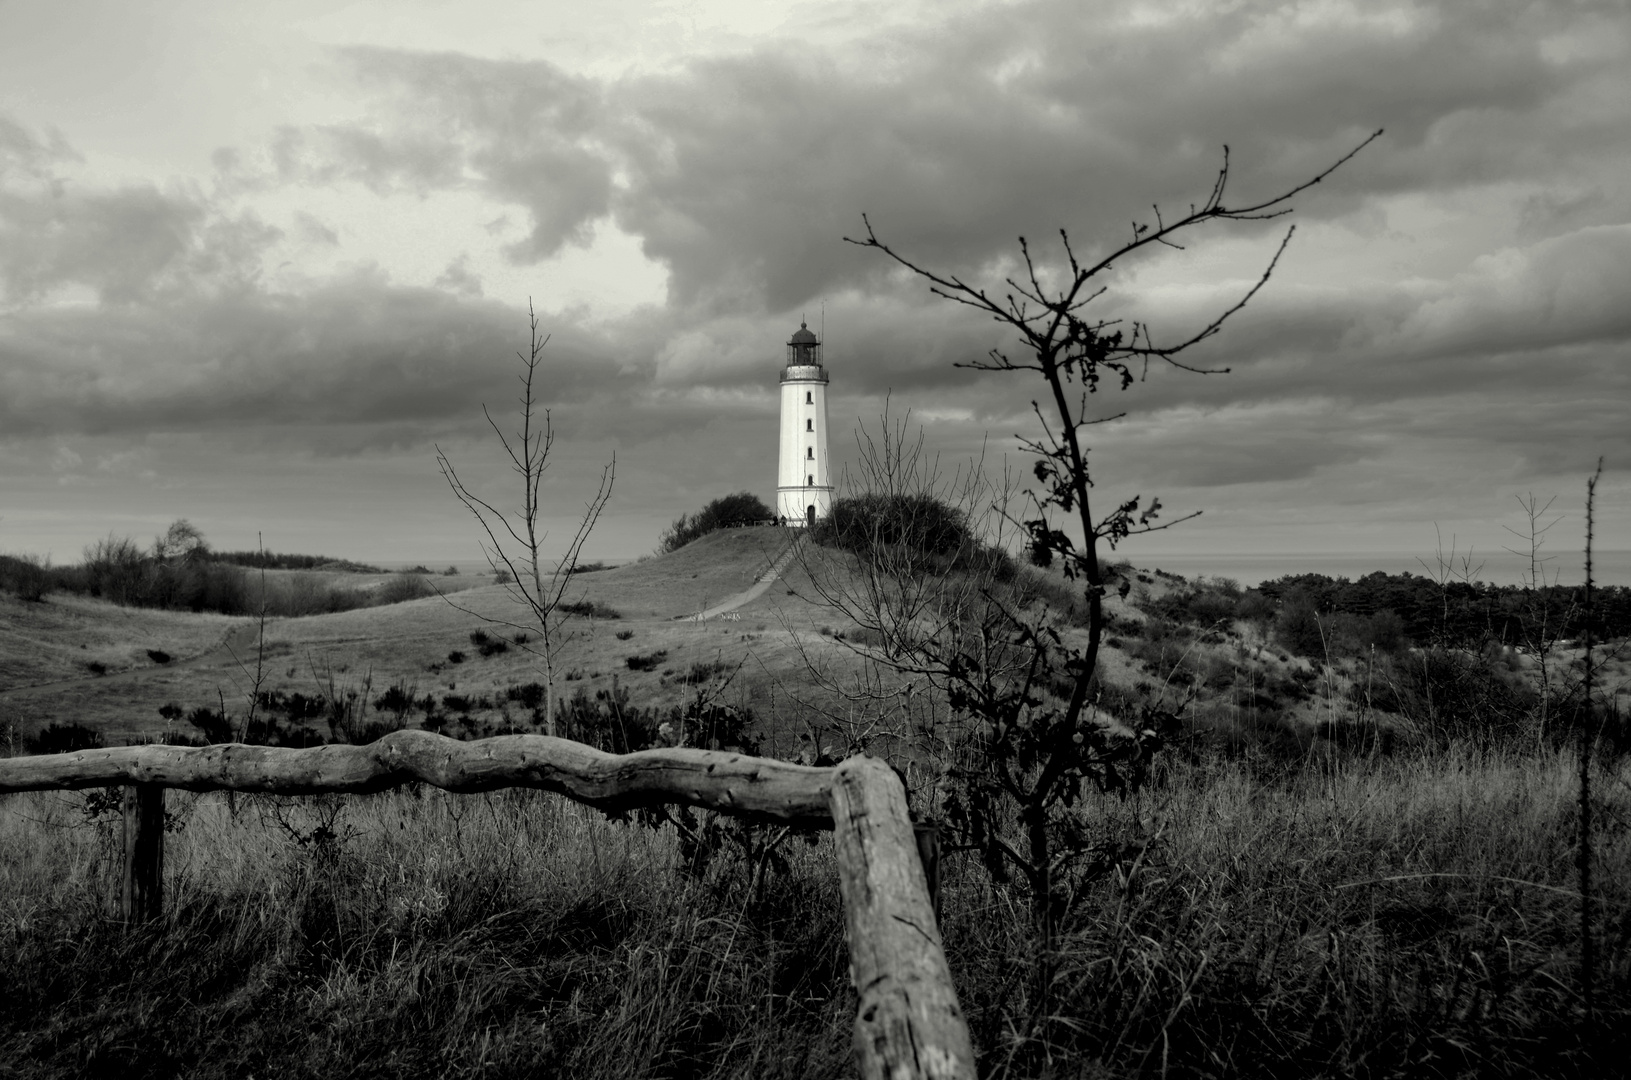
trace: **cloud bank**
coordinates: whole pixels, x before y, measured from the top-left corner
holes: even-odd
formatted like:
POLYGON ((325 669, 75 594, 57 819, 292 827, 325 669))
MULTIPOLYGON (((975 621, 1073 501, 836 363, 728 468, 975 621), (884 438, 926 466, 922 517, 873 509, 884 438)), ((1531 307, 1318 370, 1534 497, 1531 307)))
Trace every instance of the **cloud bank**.
MULTIPOLYGON (((1160 335, 1195 329, 1251 286, 1290 220, 1300 232, 1271 285, 1195 360, 1231 373, 1205 377, 1164 369, 1104 406, 1130 418, 1101 430, 1104 475, 1171 487, 1190 500, 1254 499, 1267 521, 1291 500, 1327 499, 1319 515, 1490 517, 1509 492, 1575 478, 1600 455, 1629 464, 1631 200, 1621 180, 1631 162, 1631 22, 1619 3, 1099 5, 1041 1, 967 6, 929 23, 847 32, 841 44, 773 37, 656 71, 594 76, 549 62, 352 45, 330 57, 349 93, 329 123, 277 126, 258 144, 221 148, 198 176, 85 176, 82 151, 46 117, 0 117, 0 441, 31 460, 62 440, 244 437, 293 456, 424 455, 434 440, 474 446, 484 427, 481 404, 508 401, 527 298, 494 292, 493 280, 605 255, 621 236, 667 279, 652 301, 593 313, 537 296, 551 334, 547 392, 563 430, 618 451, 643 523, 690 510, 699 473, 730 487, 769 488, 763 456, 738 447, 749 432, 770 433, 780 344, 801 319, 826 320, 837 429, 877 413, 887 392, 925 416, 934 444, 953 452, 1029 430, 1034 385, 956 367, 1007 343, 999 327, 931 296, 921 282, 853 244, 864 212, 886 240, 924 265, 1001 288, 1024 234, 1051 258, 1062 228, 1085 257, 1113 248, 1137 221, 1202 200, 1229 146, 1230 190, 1244 201, 1279 192, 1318 172, 1378 126, 1388 135, 1298 202, 1294 218, 1197 233, 1187 250, 1133 259, 1108 273, 1105 315, 1147 319, 1160 335), (435 266, 417 277, 353 237, 351 222, 325 199, 435 226, 398 239, 435 266), (1476 471, 1434 508, 1375 479, 1469 467, 1476 471)), ((1197 545, 1263 543, 1246 528, 1197 545)))

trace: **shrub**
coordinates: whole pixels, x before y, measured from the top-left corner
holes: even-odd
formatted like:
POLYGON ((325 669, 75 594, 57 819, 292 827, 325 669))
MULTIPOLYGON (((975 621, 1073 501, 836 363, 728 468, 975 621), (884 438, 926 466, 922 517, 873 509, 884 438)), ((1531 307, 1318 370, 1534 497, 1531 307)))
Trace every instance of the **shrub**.
POLYGON ((536 710, 542 707, 545 697, 545 688, 542 684, 534 682, 509 687, 506 691, 506 699, 520 704, 530 710, 536 710))
POLYGON ((631 630, 620 630, 615 635, 618 641, 625 641, 629 640, 634 636, 634 632, 631 630))
POLYGON ((506 640, 494 638, 480 628, 469 633, 469 640, 477 649, 480 656, 489 657, 506 652, 509 644, 506 640))
POLYGON ((456 565, 450 565, 442 572, 442 576, 459 576, 459 571, 456 565))
POLYGON ((1325 657, 1327 649, 1326 633, 1312 599, 1302 591, 1293 591, 1283 599, 1275 624, 1276 635, 1282 645, 1296 655, 1314 658, 1325 657))
POLYGON ((950 555, 975 546, 966 518, 960 511, 929 495, 917 494, 866 494, 842 498, 834 502, 828 516, 817 523, 813 538, 819 543, 859 553, 880 547, 903 546, 929 554, 950 555))
POLYGON ((570 602, 564 602, 558 605, 558 609, 565 614, 606 619, 621 619, 621 613, 597 601, 585 600, 570 602))
POLYGON ((647 672, 657 669, 666 659, 668 654, 666 650, 658 650, 651 653, 642 655, 633 655, 626 658, 625 663, 629 670, 641 672, 647 672))
POLYGON ((611 565, 604 562, 596 561, 598 562, 582 563, 576 565, 571 568, 572 575, 600 572, 612 568, 611 565))
POLYGON ((453 650, 448 653, 446 658, 448 663, 455 664, 461 664, 466 658, 466 654, 459 650, 453 650))
POLYGON ((717 529, 775 519, 775 512, 754 494, 741 492, 715 500, 693 515, 682 515, 659 537, 658 552, 665 554, 676 550, 717 529))
POLYGON ((105 663, 98 661, 87 661, 86 668, 93 674, 99 676, 106 675, 108 668, 105 663))
POLYGON ((1230 591, 1200 581, 1188 588, 1175 590, 1148 605, 1151 610, 1168 618, 1201 626, 1210 626, 1230 621, 1235 617, 1240 600, 1238 585, 1230 591))
POLYGON ((1236 601, 1233 614, 1236 619, 1267 625, 1274 617, 1276 610, 1273 600, 1257 589, 1248 589, 1236 601))
POLYGON ((105 743, 100 732, 77 723, 62 724, 53 722, 35 734, 24 738, 24 748, 28 753, 46 755, 101 748, 105 743))
POLYGON ((429 573, 415 570, 394 575, 381 586, 377 593, 378 604, 387 605, 423 598, 434 594, 435 590, 425 579, 424 574, 429 573))
POLYGON ((170 663, 173 658, 171 655, 161 650, 148 649, 145 653, 153 663, 162 665, 170 663))
POLYGON ((694 664, 688 672, 680 677, 680 682, 686 685, 695 685, 708 682, 719 676, 733 671, 732 665, 721 661, 710 662, 702 661, 694 664))
POLYGON ((188 721, 193 727, 198 729, 208 743, 215 744, 227 743, 235 741, 234 733, 230 720, 224 713, 205 707, 198 707, 186 716, 188 721))
POLYGON ((12 592, 20 599, 26 602, 41 602, 54 586, 53 576, 48 561, 32 555, 15 556, 0 555, 0 587, 12 592))
POLYGON ((417 687, 403 683, 394 683, 374 701, 375 708, 383 712, 393 713, 400 721, 417 703, 417 687))

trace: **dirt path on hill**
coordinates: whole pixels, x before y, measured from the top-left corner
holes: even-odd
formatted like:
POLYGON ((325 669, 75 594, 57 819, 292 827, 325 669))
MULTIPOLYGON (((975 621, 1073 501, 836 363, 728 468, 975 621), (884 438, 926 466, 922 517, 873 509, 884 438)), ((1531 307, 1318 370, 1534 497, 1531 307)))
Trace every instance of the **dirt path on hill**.
POLYGON ((764 594, 772 583, 776 581, 796 554, 804 535, 802 533, 793 539, 767 572, 762 575, 752 587, 745 591, 731 596, 717 604, 697 613, 675 617, 676 621, 705 621, 731 612, 764 594))
POLYGON ((212 667, 236 666, 239 661, 248 663, 253 660, 259 627, 253 622, 230 629, 215 647, 194 657, 174 660, 167 664, 136 667, 103 675, 91 675, 0 689, 0 701, 15 695, 52 690, 86 684, 115 685, 141 682, 144 676, 160 672, 212 667))

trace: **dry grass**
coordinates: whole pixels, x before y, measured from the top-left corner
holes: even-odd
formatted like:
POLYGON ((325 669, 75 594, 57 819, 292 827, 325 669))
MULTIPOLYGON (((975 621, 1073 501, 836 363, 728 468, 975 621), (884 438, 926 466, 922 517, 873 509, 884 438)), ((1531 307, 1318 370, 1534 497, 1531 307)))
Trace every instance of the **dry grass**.
POLYGON ((802 846, 761 907, 747 911, 733 887, 740 875, 722 863, 706 881, 694 881, 677 868, 671 835, 613 823, 551 798, 523 792, 462 797, 433 791, 344 800, 238 799, 235 814, 222 796, 171 796, 183 829, 169 837, 167 886, 172 906, 162 927, 125 936, 103 916, 113 845, 110 825, 86 825, 74 796, 24 796, 5 801, 1 970, 12 979, 0 1032, 0 1059, 27 1075, 212 1076, 509 1076, 834 1075, 848 1054, 837 885, 802 846), (300 843, 327 820, 336 838, 300 843))
MULTIPOLYGON (((77 795, 15 795, 0 802, 0 975, 11 989, 0 1026, 0 1057, 22 1075, 303 1075, 846 1076, 851 997, 830 848, 793 843, 789 873, 773 875, 762 904, 749 902, 739 866, 722 862, 700 883, 679 868, 673 834, 617 823, 533 793, 454 797, 430 790, 354 799, 279 801, 170 794, 183 829, 169 837, 167 890, 173 902, 164 927, 124 937, 104 917, 115 850, 110 825, 85 824, 77 795), (327 820, 336 839, 299 842, 327 820)), ((1266 776, 1248 760, 1178 763, 1160 786, 1131 801, 1092 800, 1081 812, 1102 837, 1152 841, 1111 860, 1072 905, 1046 1005, 1037 998, 1023 898, 955 858, 947 868, 944 935, 986 1074, 1022 1076, 1603 1076, 1625 1059, 1631 1012, 1626 926, 1631 924, 1631 792, 1623 772, 1606 778, 1598 868, 1602 962, 1600 1027, 1590 1036, 1579 1029, 1571 762, 1566 755, 1518 758, 1454 752, 1266 776)))
POLYGON ((41 603, 24 603, 8 593, 0 593, 0 690, 87 677, 89 662, 101 663, 111 672, 155 667, 146 650, 159 650, 179 659, 199 656, 220 646, 229 630, 245 621, 224 616, 134 608, 121 608, 98 600, 54 593, 41 603))
MULTIPOLYGON (((761 905, 750 903, 732 866, 696 882, 678 866, 675 840, 527 793, 462 797, 426 792, 293 803, 170 794, 183 828, 169 839, 167 925, 126 937, 104 917, 115 849, 109 825, 85 823, 79 795, 28 795, 0 799, 0 978, 13 989, 0 1019, 0 1075, 305 1075, 846 1076, 850 1018, 840 914, 829 850, 795 845, 761 905), (334 839, 313 839, 328 812, 334 839)), ((1606 1076, 1631 1055, 1631 781, 1622 762, 1597 782, 1601 1024, 1580 1028, 1573 767, 1568 753, 1499 754, 1427 747, 1371 760, 1313 740, 1291 755, 1244 734, 1238 743, 1169 760, 1156 785, 1129 801, 1092 797, 1079 809, 1099 872, 1079 880, 1046 995, 1040 994, 1024 897, 957 855, 946 863, 945 939, 987 1074, 1022 1076, 1606 1076)), ((807 654, 839 673, 856 655, 821 626, 833 624, 798 566, 733 620, 698 624, 673 619, 749 587, 775 552, 767 529, 720 533, 667 557, 581 577, 570 595, 622 611, 619 621, 582 620, 561 661, 591 691, 619 678, 637 706, 659 705, 691 692, 684 677, 699 665, 747 661, 732 692, 770 722, 770 748, 800 721, 799 704, 825 705, 803 662, 807 654), (627 671, 627 656, 668 653, 655 671, 627 671)), ((312 692, 311 658, 353 683, 372 669, 375 691, 403 679, 428 692, 481 696, 539 677, 523 649, 477 659, 467 637, 482 622, 437 599, 273 623, 267 633, 268 688, 312 692)), ((151 734, 163 701, 210 705, 243 674, 219 657, 0 697, 15 717, 98 721, 112 733, 151 734)), ((6 645, 13 662, 66 653, 103 612, 124 619, 176 655, 207 648, 232 622, 53 599, 28 645, 6 645)), ((1200 677, 1222 664, 1280 680, 1313 668, 1224 635, 1186 660, 1200 677)), ((1117 608, 1127 640, 1105 660, 1112 677, 1146 680, 1137 610, 1117 608)), ((515 612, 502 589, 484 584, 455 599, 497 619, 515 612)), ((1229 687, 1204 704, 1245 715, 1229 687)), ((1332 708, 1327 690, 1300 707, 1332 708)))

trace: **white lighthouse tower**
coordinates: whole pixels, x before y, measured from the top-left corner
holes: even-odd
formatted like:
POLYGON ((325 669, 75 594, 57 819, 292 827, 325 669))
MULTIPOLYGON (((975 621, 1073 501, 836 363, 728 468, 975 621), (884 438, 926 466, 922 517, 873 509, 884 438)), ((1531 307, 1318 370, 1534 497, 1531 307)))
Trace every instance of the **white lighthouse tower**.
POLYGON ((830 512, 833 488, 829 474, 827 390, 828 376, 822 364, 821 343, 803 322, 787 344, 787 361, 781 377, 781 421, 777 503, 777 514, 794 524, 809 525, 830 512))

